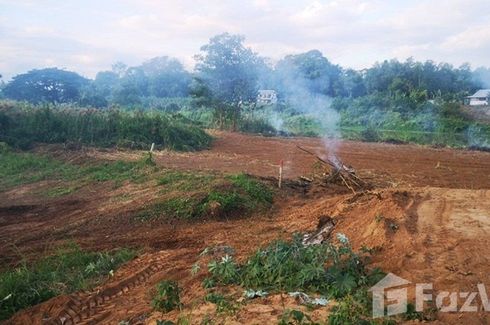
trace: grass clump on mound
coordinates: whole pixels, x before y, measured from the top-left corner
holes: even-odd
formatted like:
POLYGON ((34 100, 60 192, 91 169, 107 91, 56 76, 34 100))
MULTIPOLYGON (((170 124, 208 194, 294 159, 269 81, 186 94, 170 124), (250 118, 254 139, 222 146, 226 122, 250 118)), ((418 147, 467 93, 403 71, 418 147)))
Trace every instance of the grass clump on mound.
POLYGON ((159 180, 159 184, 165 187, 165 191, 173 193, 174 197, 161 202, 154 203, 146 208, 136 216, 141 220, 152 220, 162 218, 170 218, 194 220, 206 217, 229 218, 243 216, 253 211, 262 210, 271 206, 273 199, 273 193, 269 187, 248 175, 241 174, 224 177, 219 177, 215 175, 195 174, 184 172, 170 171, 159 180), (182 191, 192 191, 182 196, 182 191))
POLYGON ((9 318, 14 313, 19 310, 39 303, 61 294, 68 294, 75 291, 89 289, 101 282, 103 278, 111 273, 122 264, 134 258, 137 254, 132 250, 122 249, 111 252, 90 252, 82 251, 78 246, 69 246, 58 251, 53 255, 42 259, 31 265, 23 264, 15 269, 0 273, 0 320, 9 318))
POLYGON ((115 146, 128 147, 136 149, 147 149, 154 142, 158 148, 186 151, 198 150, 209 147, 212 138, 204 130, 182 116, 157 112, 128 112, 117 110, 102 110, 77 108, 43 107, 16 104, 0 106, 0 140, 14 147, 22 149, 28 149, 35 143, 74 143, 104 147, 115 146))

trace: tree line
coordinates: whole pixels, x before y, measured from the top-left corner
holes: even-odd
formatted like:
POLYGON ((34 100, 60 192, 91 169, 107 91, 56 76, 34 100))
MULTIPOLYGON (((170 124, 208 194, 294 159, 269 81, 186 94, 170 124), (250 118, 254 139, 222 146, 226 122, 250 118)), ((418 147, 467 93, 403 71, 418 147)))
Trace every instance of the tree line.
POLYGON ((142 106, 148 98, 194 97, 196 105, 207 105, 215 108, 219 116, 229 115, 237 117, 242 106, 255 102, 258 89, 275 89, 280 99, 286 100, 300 89, 308 94, 340 98, 354 98, 376 94, 392 97, 412 97, 419 101, 438 98, 457 99, 478 89, 489 79, 490 70, 483 68, 472 71, 468 63, 457 68, 447 63, 436 63, 432 61, 418 62, 411 59, 401 62, 395 59, 376 63, 370 68, 361 70, 344 68, 331 62, 318 50, 286 56, 275 64, 244 45, 245 37, 225 33, 212 37, 208 44, 203 45, 195 57, 196 65, 192 72, 187 71, 179 60, 165 56, 153 58, 138 66, 130 67, 120 62, 113 65, 111 70, 99 72, 92 81, 76 73, 56 68, 36 69, 16 76, 9 82, 1 86, 1 97, 34 103, 75 103, 85 106, 100 108, 116 105, 123 106, 142 106))

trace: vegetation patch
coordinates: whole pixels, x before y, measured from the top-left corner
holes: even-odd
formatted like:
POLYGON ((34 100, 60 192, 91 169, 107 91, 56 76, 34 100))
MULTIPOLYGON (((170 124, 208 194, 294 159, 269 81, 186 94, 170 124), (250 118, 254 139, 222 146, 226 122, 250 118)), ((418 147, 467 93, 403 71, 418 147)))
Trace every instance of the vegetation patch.
POLYGON ((48 190, 47 196, 56 197, 72 193, 85 184, 93 182, 100 182, 113 181, 116 185, 120 185, 124 181, 141 182, 146 181, 149 175, 157 171, 157 168, 144 159, 135 162, 119 161, 114 161, 98 163, 92 163, 82 166, 68 163, 45 156, 31 153, 21 153, 10 151, 4 151, 0 153, 0 190, 4 190, 18 185, 32 183, 44 180, 58 180, 75 183, 56 187, 48 190))
POLYGON ((159 184, 165 186, 174 197, 148 206, 137 214, 137 218, 143 220, 153 220, 163 218, 170 218, 194 220, 207 217, 228 218, 243 216, 253 211, 262 210, 271 206, 273 199, 273 192, 268 186, 250 176, 243 174, 234 175, 220 178, 215 175, 194 174, 181 172, 168 172, 159 180, 159 184), (182 191, 191 191, 187 196, 182 196, 182 191))
POLYGON ((165 148, 175 150, 197 150, 209 147, 212 138, 203 129, 195 125, 189 120, 180 115, 169 114, 160 112, 128 112, 117 110, 99 110, 74 108, 64 109, 47 106, 40 107, 12 102, 8 102, 0 106, 0 141, 3 141, 16 148, 27 149, 37 142, 44 143, 63 143, 70 142, 89 145, 106 147, 119 145, 120 146, 140 149, 149 148, 152 143, 156 144, 158 148, 165 148))
POLYGON ((365 268, 367 255, 353 252, 349 242, 342 237, 343 241, 338 245, 328 244, 304 246, 300 235, 296 235, 292 241, 277 241, 272 243, 267 247, 259 250, 242 265, 237 265, 231 256, 226 256, 219 260, 211 261, 208 266, 208 270, 215 284, 239 284, 247 288, 271 292, 286 291, 299 291, 316 292, 334 297, 341 297, 353 292, 362 287, 376 283, 382 273, 378 270, 370 271, 365 268))
POLYGON ((77 173, 78 173, 76 166, 59 161, 48 157, 27 153, 17 153, 9 151, 0 152, 0 189, 5 189, 22 184, 35 182, 48 179, 65 179, 77 173))
MULTIPOLYGON (((213 257, 207 265, 208 276, 203 281, 203 286, 208 289, 217 288, 228 285, 239 285, 245 288, 255 290, 264 290, 268 292, 300 292, 319 295, 326 297, 327 301, 334 299, 337 303, 330 311, 327 322, 332 325, 349 324, 395 324, 397 319, 391 318, 372 320, 372 300, 368 292, 369 288, 380 280, 385 274, 378 269, 370 270, 366 267, 370 254, 370 250, 364 249, 359 252, 354 252, 347 238, 342 234, 337 234, 337 243, 329 243, 305 246, 302 242, 302 236, 298 234, 290 241, 275 241, 266 247, 259 250, 242 263, 237 263, 229 254, 217 259, 213 257)), ((280 319, 279 324, 316 324, 308 315, 296 310, 287 310, 280 319)), ((427 313, 415 313, 410 309, 408 313, 398 316, 400 320, 415 319, 428 319, 427 313)), ((196 262, 194 274, 199 273, 200 267, 196 262)))
POLYGON ((211 174, 207 174, 195 172, 189 172, 170 170, 165 172, 158 180, 158 185, 162 185, 167 191, 177 190, 188 191, 192 191, 204 189, 215 183, 217 179, 216 175, 211 174))
POLYGON ((180 299, 180 289, 176 281, 165 280, 158 283, 155 289, 155 293, 151 303, 153 308, 157 311, 165 313, 169 312, 175 309, 180 308, 181 304, 180 299))
POLYGON ((80 290, 86 290, 95 286, 122 264, 134 258, 136 254, 134 250, 122 249, 111 252, 87 252, 74 245, 59 249, 54 255, 42 259, 31 265, 25 263, 14 269, 0 273, 0 320, 8 318, 17 311, 42 302, 58 295, 71 293, 80 290))

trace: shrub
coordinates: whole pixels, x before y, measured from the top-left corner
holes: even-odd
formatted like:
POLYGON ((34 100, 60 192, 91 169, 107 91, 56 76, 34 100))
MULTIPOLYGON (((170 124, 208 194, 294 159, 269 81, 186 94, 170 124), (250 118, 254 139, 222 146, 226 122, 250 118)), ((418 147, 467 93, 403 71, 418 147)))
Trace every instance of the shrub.
POLYGON ((156 287, 156 293, 152 300, 152 307, 156 310, 165 313, 181 307, 180 296, 180 290, 177 283, 175 281, 165 280, 158 283, 156 287))

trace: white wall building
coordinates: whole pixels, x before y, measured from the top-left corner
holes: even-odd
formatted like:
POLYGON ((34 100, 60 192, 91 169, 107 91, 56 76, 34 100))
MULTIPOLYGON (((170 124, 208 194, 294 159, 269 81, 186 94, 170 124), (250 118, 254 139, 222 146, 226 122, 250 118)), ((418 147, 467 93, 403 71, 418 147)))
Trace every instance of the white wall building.
POLYGON ((257 104, 262 105, 269 105, 277 103, 278 99, 277 96, 277 92, 274 90, 259 90, 258 93, 257 100, 257 104))
POLYGON ((482 89, 477 91, 474 95, 466 97, 468 105, 473 106, 488 106, 490 103, 490 89, 482 89))

